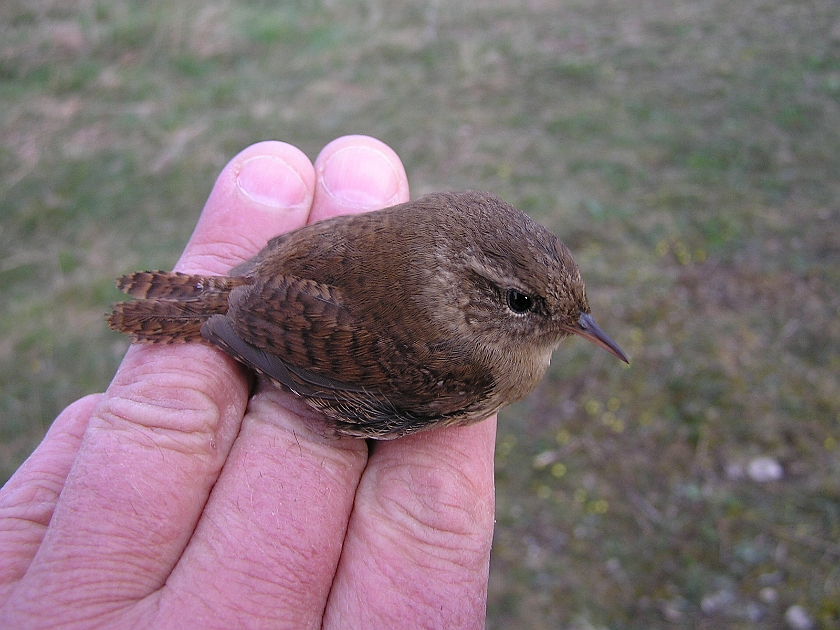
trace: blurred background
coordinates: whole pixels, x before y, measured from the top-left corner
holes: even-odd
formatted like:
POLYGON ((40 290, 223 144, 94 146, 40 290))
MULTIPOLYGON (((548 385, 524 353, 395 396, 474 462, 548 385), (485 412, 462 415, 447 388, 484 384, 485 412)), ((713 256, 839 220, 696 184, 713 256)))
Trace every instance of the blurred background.
POLYGON ((405 162, 414 197, 435 190, 474 188, 495 192, 548 226, 572 249, 585 277, 595 317, 633 359, 630 368, 582 340, 569 340, 555 355, 550 372, 533 396, 501 413, 497 453, 497 526, 492 557, 488 628, 840 628, 840 14, 836 0, 601 0, 447 3, 441 0, 259 1, 14 0, 0 4, 0 480, 6 480, 40 440, 55 415, 74 398, 105 388, 128 344, 103 324, 118 274, 145 268, 172 267, 222 166, 249 143, 274 138, 300 146, 313 160, 322 146, 339 135, 364 132, 388 142, 405 162))

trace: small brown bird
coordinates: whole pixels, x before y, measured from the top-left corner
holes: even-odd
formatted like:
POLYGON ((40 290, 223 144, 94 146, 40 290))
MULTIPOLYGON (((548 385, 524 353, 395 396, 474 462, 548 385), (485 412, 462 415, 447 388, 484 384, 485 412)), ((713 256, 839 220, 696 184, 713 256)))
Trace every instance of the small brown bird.
POLYGON ((116 303, 107 321, 114 330, 132 334, 136 341, 151 343, 207 340, 249 367, 283 385, 325 414, 329 429, 338 435, 388 440, 434 426, 461 425, 479 421, 531 392, 547 370, 552 352, 569 333, 583 336, 628 363, 626 355, 593 321, 577 265, 568 249, 549 231, 496 196, 473 191, 427 195, 418 200, 377 211, 328 219, 273 238, 258 255, 223 276, 203 276, 161 271, 133 273, 118 280, 119 289, 141 300, 116 303))

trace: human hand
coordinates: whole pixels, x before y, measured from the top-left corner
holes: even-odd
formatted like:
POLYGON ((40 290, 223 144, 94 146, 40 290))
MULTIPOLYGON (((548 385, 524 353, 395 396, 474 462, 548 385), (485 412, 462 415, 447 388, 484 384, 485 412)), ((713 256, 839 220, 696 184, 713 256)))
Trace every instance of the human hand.
MULTIPOLYGON (((483 627, 494 510, 493 463, 496 418, 467 427, 436 429, 373 446, 359 439, 324 439, 304 417, 315 413, 286 390, 260 385, 251 397, 249 375, 223 352, 204 344, 131 346, 107 392, 78 400, 60 414, 37 449, 0 492, 0 627, 148 627, 257 628, 483 627)), ((328 144, 313 165, 297 148, 278 142, 258 143, 241 152, 221 173, 176 270, 219 275, 258 252, 271 236, 329 216, 375 209, 408 200, 407 178, 397 155, 373 138, 350 135, 328 144)))

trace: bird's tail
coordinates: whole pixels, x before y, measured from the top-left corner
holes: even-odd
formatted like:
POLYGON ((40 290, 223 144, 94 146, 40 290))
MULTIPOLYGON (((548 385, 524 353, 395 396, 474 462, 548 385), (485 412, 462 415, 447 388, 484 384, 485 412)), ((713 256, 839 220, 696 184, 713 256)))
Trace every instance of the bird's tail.
POLYGON ((248 283, 244 278, 224 276, 205 276, 166 271, 135 272, 120 278, 117 283, 119 290, 139 299, 135 301, 119 302, 113 305, 111 313, 107 315, 107 323, 114 330, 132 335, 135 341, 149 343, 169 343, 185 341, 196 341, 201 339, 201 326, 211 315, 226 312, 228 307, 228 296, 233 288, 248 283))

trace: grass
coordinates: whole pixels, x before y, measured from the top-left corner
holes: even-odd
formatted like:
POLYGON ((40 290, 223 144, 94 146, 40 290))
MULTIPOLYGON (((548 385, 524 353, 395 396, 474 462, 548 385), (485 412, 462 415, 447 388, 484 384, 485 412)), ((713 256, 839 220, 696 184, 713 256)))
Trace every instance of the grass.
POLYGON ((431 190, 473 188, 492 190, 552 227, 573 250, 584 274, 596 318, 634 359, 630 369, 579 341, 565 344, 536 394, 502 414, 497 457, 498 521, 492 561, 488 624, 489 628, 779 628, 790 605, 802 605, 818 629, 840 625, 840 123, 840 38, 833 0, 662 3, 655 0, 582 0, 572 3, 479 2, 469 8, 437 2, 350 3, 226 1, 67 3, 31 0, 0 7, 0 341, 0 475, 6 479, 39 441, 54 415, 75 397, 105 388, 127 343, 104 329, 102 314, 115 297, 114 277, 139 268, 172 266, 220 169, 236 152, 255 141, 274 137, 298 145, 313 157, 326 142, 345 133, 369 133, 389 143, 405 161, 415 196, 431 190), (769 457, 783 466, 783 478, 759 484, 746 473, 757 457, 769 457))

